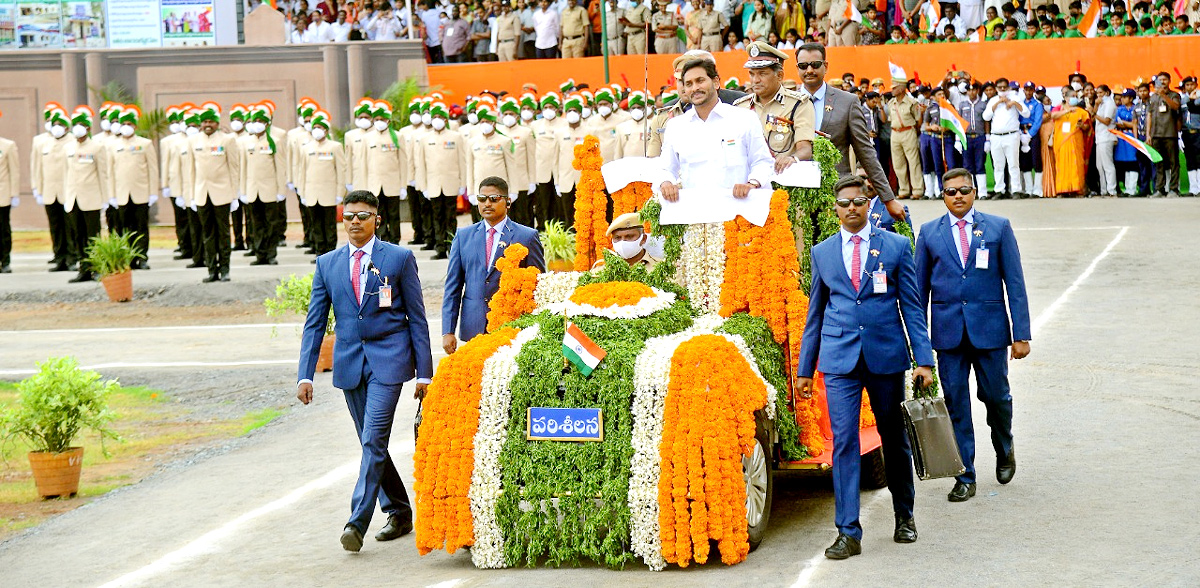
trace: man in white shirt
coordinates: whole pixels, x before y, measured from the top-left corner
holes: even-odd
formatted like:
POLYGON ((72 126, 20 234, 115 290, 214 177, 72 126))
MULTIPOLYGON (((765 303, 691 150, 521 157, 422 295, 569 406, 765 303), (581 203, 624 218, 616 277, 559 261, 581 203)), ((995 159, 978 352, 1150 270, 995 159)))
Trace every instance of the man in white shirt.
POLYGON ((1117 137, 1111 133, 1109 129, 1115 129, 1116 106, 1109 86, 1101 84, 1095 87, 1098 100, 1091 113, 1095 121, 1096 165, 1100 182, 1100 193, 1104 196, 1115 197, 1117 192, 1116 170, 1114 158, 1114 153, 1117 137))
POLYGON ((1019 117, 1029 115, 1028 108, 1017 94, 1016 88, 1010 86, 1008 78, 1001 78, 996 81, 997 95, 989 100, 983 114, 983 120, 991 122, 990 148, 995 174, 995 186, 994 193, 998 197, 1009 192, 1005 181, 1004 170, 1008 169, 1009 178, 1012 183, 1011 192, 1021 193, 1022 189, 1019 167, 1020 134, 1019 117))
POLYGON ((320 43, 327 42, 330 25, 324 21, 324 16, 322 12, 314 10, 311 14, 311 21, 305 35, 305 42, 312 43, 320 43))
POLYGON ((967 28, 962 17, 957 14, 958 10, 958 5, 953 3, 944 3, 945 16, 941 18, 936 27, 936 32, 939 37, 946 37, 946 25, 952 25, 953 29, 953 35, 960 39, 965 39, 967 28))
POLYGON ((429 57, 429 63, 443 63, 441 44, 441 10, 431 0, 423 0, 418 3, 419 17, 422 24, 424 41, 429 57))
POLYGON ((687 188, 715 186, 730 189, 735 198, 745 198, 752 189, 768 186, 774 170, 774 159, 765 141, 757 114, 749 110, 721 103, 716 95, 721 83, 714 62, 706 60, 694 60, 684 65, 681 72, 683 91, 694 108, 668 121, 661 157, 665 170, 673 180, 661 182, 660 188, 663 198, 670 202, 678 201, 680 187, 687 188))
POLYGON ((551 9, 548 0, 540 0, 538 10, 533 13, 533 25, 535 33, 535 42, 536 59, 553 59, 557 56, 560 28, 559 13, 551 9))
POLYGON ((328 25, 327 36, 322 42, 347 42, 353 25, 346 20, 347 16, 345 10, 339 10, 337 14, 337 20, 335 23, 328 25))

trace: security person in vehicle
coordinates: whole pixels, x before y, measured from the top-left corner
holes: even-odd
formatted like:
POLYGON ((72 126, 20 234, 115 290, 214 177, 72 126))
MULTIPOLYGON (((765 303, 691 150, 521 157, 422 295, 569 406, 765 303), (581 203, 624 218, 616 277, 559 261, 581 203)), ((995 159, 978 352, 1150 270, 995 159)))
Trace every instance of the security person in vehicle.
POLYGON ((762 41, 755 41, 748 46, 747 52, 749 59, 744 65, 748 72, 748 88, 752 93, 735 101, 733 105, 754 111, 761 121, 765 139, 775 159, 775 169, 778 173, 798 160, 811 160, 815 117, 811 101, 807 95, 783 87, 783 64, 789 59, 784 52, 762 41))

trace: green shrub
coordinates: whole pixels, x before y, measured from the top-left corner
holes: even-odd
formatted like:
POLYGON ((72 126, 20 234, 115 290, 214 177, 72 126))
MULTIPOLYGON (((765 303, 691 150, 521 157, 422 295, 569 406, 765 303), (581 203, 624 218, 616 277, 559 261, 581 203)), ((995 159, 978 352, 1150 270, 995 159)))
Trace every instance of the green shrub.
POLYGON ((108 426, 116 416, 107 406, 108 397, 120 387, 116 380, 101 381, 98 372, 80 370, 74 357, 57 357, 39 363, 37 373, 17 383, 19 395, 17 405, 0 413, 0 438, 7 445, 18 439, 25 439, 33 450, 55 453, 66 451, 81 430, 88 429, 99 434, 103 453, 109 455, 103 444, 105 439, 120 441, 120 436, 108 426))
POLYGON ((573 260, 576 253, 576 242, 574 230, 568 230, 561 221, 551 220, 546 222, 546 230, 540 236, 545 256, 547 261, 562 260, 573 260))
MULTIPOLYGON (((276 297, 265 299, 264 303, 268 316, 278 316, 288 314, 307 315, 312 293, 312 287, 313 273, 300 276, 292 274, 280 280, 280 282, 276 287, 276 297)), ((326 334, 333 334, 335 329, 335 317, 331 307, 326 329, 326 334)))
POLYGON ((93 237, 87 246, 85 253, 92 270, 101 278, 111 275, 119 274, 130 270, 132 263, 135 259, 144 259, 144 255, 134 249, 130 234, 122 232, 93 237))

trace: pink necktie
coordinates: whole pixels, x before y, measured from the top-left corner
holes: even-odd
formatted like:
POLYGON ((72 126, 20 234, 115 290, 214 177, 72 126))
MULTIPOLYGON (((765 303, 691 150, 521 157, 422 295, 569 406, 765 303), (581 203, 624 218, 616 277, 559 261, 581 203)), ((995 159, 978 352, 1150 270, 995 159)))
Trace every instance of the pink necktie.
POLYGON ((494 237, 496 230, 495 228, 489 228, 488 231, 486 243, 485 262, 490 269, 491 254, 493 249, 494 237))
POLYGON ((352 273, 352 284, 356 298, 356 301, 361 304, 362 298, 362 287, 360 279, 361 269, 361 259, 365 252, 361 249, 354 252, 354 263, 352 273))
POLYGON ((964 219, 960 219, 956 223, 959 233, 959 240, 961 248, 962 262, 964 268, 966 267, 969 254, 969 243, 965 229, 967 223, 964 219))
POLYGON ((851 276, 853 288, 856 292, 860 289, 861 275, 861 255, 859 246, 862 241, 861 236, 855 235, 850 238, 853 245, 851 265, 851 276))

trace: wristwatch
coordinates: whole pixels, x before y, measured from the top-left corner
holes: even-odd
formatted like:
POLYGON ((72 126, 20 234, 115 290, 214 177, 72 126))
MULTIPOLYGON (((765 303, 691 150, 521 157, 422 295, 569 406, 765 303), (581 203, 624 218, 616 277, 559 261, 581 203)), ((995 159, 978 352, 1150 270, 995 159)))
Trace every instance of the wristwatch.
POLYGON ((751 185, 756 189, 761 188, 761 185, 758 180, 754 179, 750 179, 747 183, 751 185))

